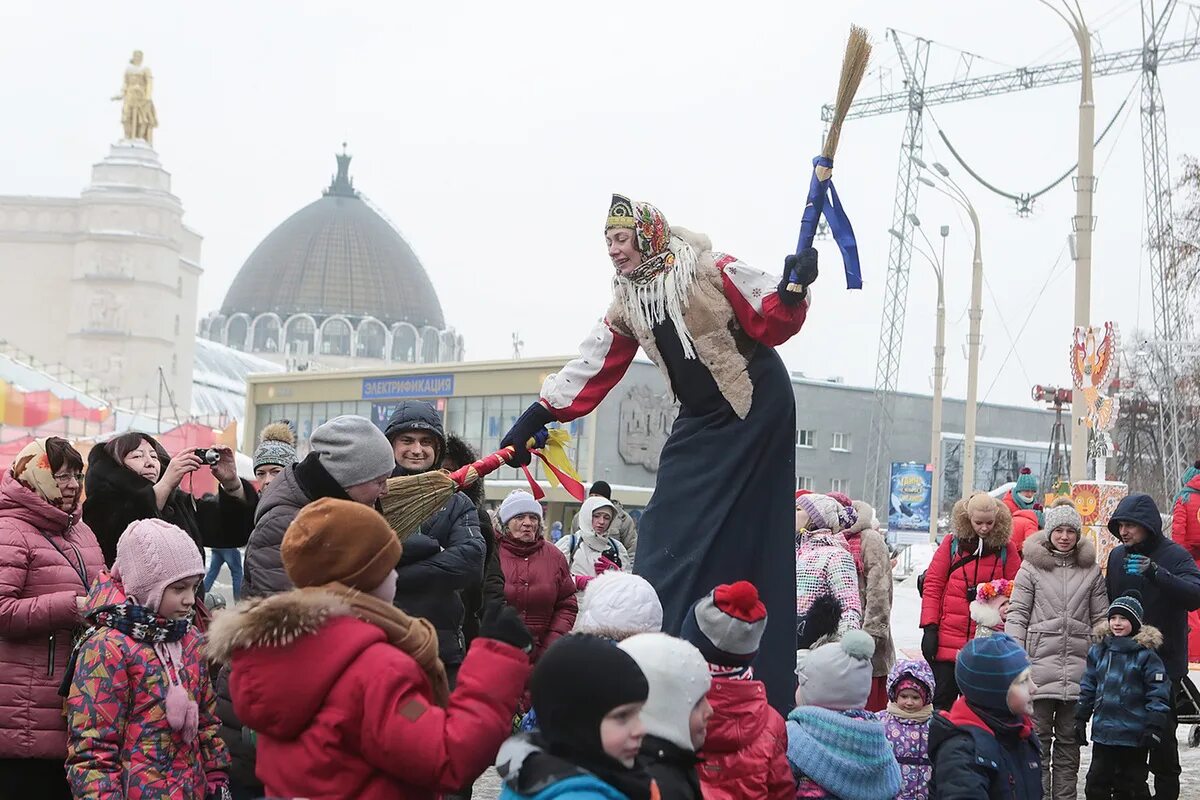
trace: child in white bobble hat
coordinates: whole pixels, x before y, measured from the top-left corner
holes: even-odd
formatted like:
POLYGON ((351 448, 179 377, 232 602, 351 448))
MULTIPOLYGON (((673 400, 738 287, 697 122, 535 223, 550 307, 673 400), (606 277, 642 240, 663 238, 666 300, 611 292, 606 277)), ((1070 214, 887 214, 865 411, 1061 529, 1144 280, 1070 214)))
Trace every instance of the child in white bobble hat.
POLYGON ((702 791, 696 767, 699 762, 696 753, 703 745, 712 708, 706 699, 711 683, 711 675, 704 657, 693 644, 663 633, 643 633, 625 639, 618 646, 632 657, 645 676, 649 686, 648 698, 641 712, 641 718, 646 730, 640 753, 665 800, 702 800, 702 791))
POLYGON ((787 717, 788 759, 797 780, 796 798, 818 798, 835 797, 844 800, 893 800, 901 788, 901 772, 881 721, 864 707, 871 690, 874 641, 869 634, 856 630, 847 632, 843 639, 817 647, 803 659, 798 668, 797 707, 787 717))

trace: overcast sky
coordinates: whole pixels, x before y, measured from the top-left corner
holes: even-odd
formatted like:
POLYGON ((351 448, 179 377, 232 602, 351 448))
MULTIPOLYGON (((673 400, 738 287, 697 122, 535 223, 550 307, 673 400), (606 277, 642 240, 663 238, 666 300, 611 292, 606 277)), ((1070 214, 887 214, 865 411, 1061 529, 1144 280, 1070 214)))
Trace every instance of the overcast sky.
MULTIPOLYGON (((859 97, 900 86, 901 72, 889 26, 934 40, 928 84, 1078 55, 1065 24, 1035 1, 953 3, 907 0, 852 2, 437 3, 209 2, 202 4, 109 4, 6 1, 0 9, 0 107, 4 110, 1 194, 76 195, 120 131, 117 91, 131 50, 141 48, 155 76, 156 147, 186 210, 185 222, 203 235, 200 314, 219 306, 228 285, 255 245, 287 216, 321 195, 343 140, 348 141, 356 187, 386 211, 418 253, 441 298, 447 321, 464 334, 470 359, 508 358, 515 329, 530 356, 569 353, 608 304, 610 267, 602 240, 603 217, 613 190, 656 203, 673 223, 709 233, 717 247, 774 273, 793 247, 821 125, 818 109, 832 98, 848 25, 862 23, 876 39, 876 59, 859 97)), ((944 160, 973 199, 982 219, 985 274, 981 398, 1027 405, 1032 383, 1070 384, 1066 351, 1072 324, 1073 271, 1066 245, 1074 203, 1070 180, 1039 201, 1032 218, 1018 219, 1011 204, 969 180, 936 135, 935 119, 974 170, 1009 192, 1036 191, 1075 163, 1077 84, 933 108, 926 130, 926 161, 944 160)), ((847 293, 833 244, 822 245, 822 272, 808 324, 781 352, 792 370, 873 386, 903 115, 851 122, 842 136, 835 180, 858 235, 866 288, 847 293)), ((1148 265, 1141 246, 1144 210, 1137 73, 1097 81, 1097 131, 1104 127, 1133 89, 1128 106, 1098 149, 1093 321, 1116 320, 1126 333, 1152 326, 1148 265)), ((965 216, 927 189, 917 212, 935 242, 939 223, 952 226, 947 248, 948 394, 963 396, 971 243, 965 216)), ((932 361, 934 280, 919 256, 913 260, 900 387, 925 393, 932 361)), ((1199 63, 1162 69, 1172 158, 1200 152, 1199 63)), ((1139 47, 1140 20, 1137 0, 1083 0, 1105 51, 1139 47)), ((1169 39, 1184 35, 1187 9, 1179 11, 1169 39)))

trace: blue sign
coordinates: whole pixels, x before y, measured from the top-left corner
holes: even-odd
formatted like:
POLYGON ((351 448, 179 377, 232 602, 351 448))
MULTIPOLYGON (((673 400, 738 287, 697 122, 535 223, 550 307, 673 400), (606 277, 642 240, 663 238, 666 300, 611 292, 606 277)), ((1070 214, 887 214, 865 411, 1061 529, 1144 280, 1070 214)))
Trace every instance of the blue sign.
POLYGON ((451 374, 433 374, 431 375, 399 375, 364 379, 362 386, 362 400, 443 397, 452 396, 454 392, 455 376, 451 374))
POLYGON ((928 530, 931 523, 932 465, 915 462, 893 462, 891 468, 891 477, 889 497, 888 530, 928 530))

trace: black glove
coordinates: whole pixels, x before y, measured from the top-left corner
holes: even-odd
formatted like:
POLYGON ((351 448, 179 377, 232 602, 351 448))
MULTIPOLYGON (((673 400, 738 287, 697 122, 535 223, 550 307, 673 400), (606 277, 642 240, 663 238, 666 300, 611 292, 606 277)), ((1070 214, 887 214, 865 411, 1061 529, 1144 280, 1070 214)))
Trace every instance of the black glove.
POLYGON ((500 602, 494 601, 486 605, 479 629, 479 637, 492 639, 509 644, 527 653, 532 652, 534 641, 532 635, 515 609, 500 602))
POLYGON ((921 645, 921 651, 924 656, 927 663, 931 664, 935 661, 938 648, 938 624, 930 624, 924 628, 924 632, 921 645))
POLYGON ((1139 747, 1150 749, 1152 750, 1158 748, 1162 742, 1162 738, 1160 732, 1153 728, 1147 728, 1142 734, 1139 740, 1139 747))
POLYGON ((797 305, 805 300, 807 296, 807 287, 818 278, 818 258, 817 251, 810 247, 797 254, 788 255, 785 259, 785 265, 783 278, 778 286, 777 292, 781 301, 788 305, 797 305), (803 288, 800 292, 789 291, 787 287, 792 282, 799 283, 803 288), (797 275, 797 280, 793 281, 791 276, 794 268, 797 275))
POLYGON ((539 401, 529 406, 500 442, 501 448, 512 446, 515 452, 509 460, 510 465, 518 467, 526 466, 531 462, 532 457, 527 448, 527 441, 531 438, 540 430, 555 419, 547 407, 539 401))
POLYGON ((1088 746, 1089 742, 1087 738, 1087 724, 1086 720, 1080 719, 1076 719, 1074 726, 1074 731, 1077 745, 1082 746, 1088 746))

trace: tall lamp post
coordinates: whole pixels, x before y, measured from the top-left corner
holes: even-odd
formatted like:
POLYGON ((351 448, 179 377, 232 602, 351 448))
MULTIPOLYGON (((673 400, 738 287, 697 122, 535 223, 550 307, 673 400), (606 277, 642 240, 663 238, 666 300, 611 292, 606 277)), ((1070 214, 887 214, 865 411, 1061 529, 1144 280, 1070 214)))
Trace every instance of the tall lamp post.
MULTIPOLYGON (((919 218, 914 214, 909 214, 908 219, 919 232, 929 248, 928 252, 915 245, 913 249, 927 261, 935 273, 937 284, 936 333, 934 351, 934 364, 932 377, 931 450, 932 481, 930 503, 931 508, 930 529, 930 542, 936 544, 940 511, 940 489, 942 473, 941 443, 944 377, 945 333, 944 267, 946 240, 951 229, 947 225, 939 226, 942 239, 942 255, 938 260, 934 246, 921 227, 919 218)), ((893 230, 893 235, 900 236, 893 230)))
POLYGON ((916 179, 951 199, 966 211, 972 223, 974 235, 974 247, 969 317, 967 393, 964 418, 964 444, 962 498, 967 499, 974 488, 976 444, 976 431, 978 396, 978 379, 981 341, 982 297, 982 274, 981 234, 978 216, 964 191, 950 176, 949 170, 937 161, 930 166, 915 156, 910 159, 923 171, 916 179), (937 178, 931 178, 924 172, 931 166, 937 178))
MULTIPOLYGON (((1095 108, 1094 104, 1092 54, 1090 36, 1079 0, 1062 0, 1062 10, 1048 0, 1039 1, 1063 20, 1071 30, 1080 52, 1081 62, 1081 88, 1078 125, 1078 165, 1075 179, 1076 213, 1071 222, 1076 239, 1074 325, 1084 328, 1090 324, 1090 297, 1092 250, 1092 236, 1095 226, 1093 203, 1096 184, 1094 170, 1095 108)), ((1086 401, 1080 392, 1075 392, 1071 412, 1070 478, 1073 482, 1085 479, 1088 438, 1087 427, 1081 422, 1086 413, 1086 401)))

